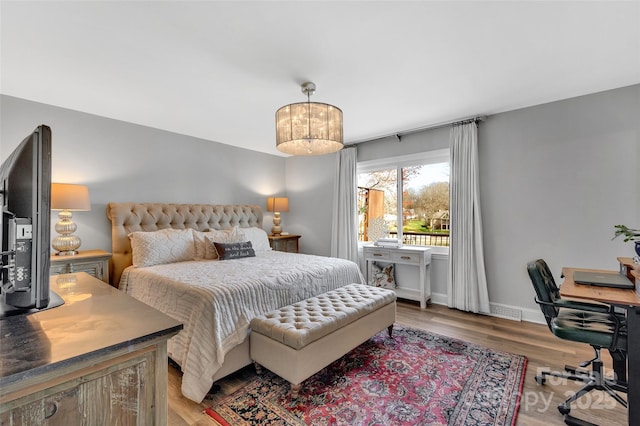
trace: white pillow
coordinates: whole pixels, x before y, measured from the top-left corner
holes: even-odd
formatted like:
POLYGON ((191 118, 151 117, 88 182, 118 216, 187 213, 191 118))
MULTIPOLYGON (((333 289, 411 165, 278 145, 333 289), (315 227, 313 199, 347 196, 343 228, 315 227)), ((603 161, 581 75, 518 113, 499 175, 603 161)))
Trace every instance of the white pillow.
POLYGON ((191 260, 195 258, 195 245, 193 235, 190 229, 181 230, 175 229, 164 229, 151 232, 134 232, 128 235, 131 241, 132 251, 132 262, 134 267, 142 267, 191 260))
POLYGON ((218 254, 212 242, 225 243, 230 243, 243 242, 247 241, 246 237, 238 227, 233 227, 232 229, 220 230, 211 229, 207 232, 197 231, 193 230, 194 237, 196 244, 196 255, 195 260, 214 260, 218 259, 218 254))
POLYGON ((214 230, 204 231, 192 230, 193 235, 195 244, 195 255, 194 260, 203 260, 206 258, 205 253, 206 248, 205 247, 208 243, 204 236, 209 235, 213 236, 219 234, 217 233, 226 232, 223 230, 214 230))
POLYGON ((268 251, 272 249, 269 242, 267 233, 263 229, 256 227, 251 227, 249 228, 242 228, 241 231, 246 235, 247 241, 251 241, 253 249, 257 252, 264 251, 268 251))

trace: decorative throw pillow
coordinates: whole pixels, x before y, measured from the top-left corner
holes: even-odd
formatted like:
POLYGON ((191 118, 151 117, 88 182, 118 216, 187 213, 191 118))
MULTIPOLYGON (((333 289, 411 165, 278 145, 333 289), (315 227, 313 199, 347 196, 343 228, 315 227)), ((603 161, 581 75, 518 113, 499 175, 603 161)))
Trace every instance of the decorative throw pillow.
POLYGON ((218 259, 218 253, 215 247, 214 243, 233 243, 246 242, 247 240, 245 234, 236 227, 233 228, 224 232, 217 231, 219 233, 212 235, 205 235, 206 242, 205 249, 205 259, 210 259, 214 260, 218 259))
POLYGON ((377 263, 372 263, 372 270, 373 274, 372 283, 375 287, 380 287, 392 289, 397 288, 394 276, 394 264, 389 264, 388 266, 382 267, 376 264, 377 263))
POLYGON ((206 232, 204 232, 192 229, 193 238, 194 238, 195 249, 195 253, 194 260, 203 260, 205 257, 205 246, 207 242, 205 239, 206 232))
POLYGON ((220 260, 224 260, 241 258, 250 257, 255 257, 255 252, 250 241, 245 242, 231 243, 221 243, 215 242, 213 243, 215 247, 218 254, 220 260))
POLYGON ((205 232, 202 231, 192 230, 194 236, 196 253, 194 259, 197 260, 214 260, 218 258, 218 255, 212 242, 214 241, 227 243, 228 242, 235 242, 246 241, 246 238, 242 232, 236 227, 230 229, 220 230, 211 229, 205 232))
POLYGON ((190 229, 181 230, 175 229, 163 229, 158 231, 148 232, 141 231, 129 233, 132 249, 132 263, 134 267, 142 267, 191 260, 195 258, 195 245, 193 235, 190 229))
POLYGON ((269 242, 267 233, 263 229, 256 227, 251 227, 249 228, 242 228, 241 231, 246 236, 246 240, 251 242, 253 247, 256 252, 267 251, 272 250, 269 242))

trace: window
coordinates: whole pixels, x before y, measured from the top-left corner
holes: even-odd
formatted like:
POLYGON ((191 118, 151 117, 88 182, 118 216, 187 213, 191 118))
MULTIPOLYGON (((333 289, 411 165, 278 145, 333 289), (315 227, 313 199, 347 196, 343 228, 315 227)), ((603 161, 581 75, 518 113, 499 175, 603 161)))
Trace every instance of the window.
POLYGON ((439 150, 427 153, 358 163, 358 195, 359 241, 374 241, 380 238, 398 238, 408 245, 426 245, 449 246, 449 150, 439 150))

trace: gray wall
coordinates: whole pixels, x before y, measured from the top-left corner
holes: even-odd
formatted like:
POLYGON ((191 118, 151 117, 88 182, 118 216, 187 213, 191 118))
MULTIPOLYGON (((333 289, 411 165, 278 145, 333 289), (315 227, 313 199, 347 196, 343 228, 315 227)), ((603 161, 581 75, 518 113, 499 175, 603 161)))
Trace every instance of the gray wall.
MULTIPOLYGON (((1 124, 0 139, 0 158, 5 159, 19 143, 41 123, 52 127, 52 156, 53 182, 86 184, 89 188, 92 210, 88 212, 74 212, 74 220, 78 226, 77 234, 83 241, 81 248, 111 250, 110 225, 105 213, 107 202, 116 201, 240 204, 257 204, 265 208, 267 195, 282 195, 285 191, 285 158, 257 152, 151 128, 2 95, 0 99, 1 124)), ((272 216, 265 212, 264 228, 270 230, 272 216)), ((53 213, 52 225, 58 220, 53 213)))
POLYGON ((494 115, 479 127, 479 149, 485 259, 491 301, 535 309, 531 285, 525 270, 526 261, 545 257, 558 280, 562 266, 617 269, 616 256, 633 256, 633 245, 618 239, 612 241, 616 223, 640 228, 640 84, 629 87, 494 115))
POLYGON ((449 127, 444 127, 436 129, 400 136, 399 140, 393 136, 364 143, 358 145, 358 161, 364 161, 375 160, 388 157, 400 156, 422 152, 449 148, 449 127))
POLYGON ((283 229, 302 236, 299 242, 301 252, 305 253, 330 256, 331 240, 332 215, 335 167, 335 154, 314 157, 287 157, 286 162, 286 179, 287 193, 290 202, 288 216, 283 219, 283 229))
MULTIPOLYGON (((640 85, 628 87, 494 115, 479 125, 479 154, 485 257, 490 299, 492 303, 522 309, 524 319, 540 319, 539 310, 533 301, 533 291, 525 269, 526 262, 545 257, 559 281, 562 266, 617 269, 616 256, 633 256, 633 245, 618 239, 612 240, 615 224, 640 227, 640 99, 640 85)), ((398 143, 393 137, 359 145, 359 161, 402 155, 447 147, 449 129, 441 128, 405 136, 398 143)), ((331 214, 331 187, 327 187, 315 193, 306 193, 305 198, 314 202, 297 221, 307 223, 305 232, 315 233, 318 240, 313 248, 318 253, 329 253, 330 240, 324 236, 330 229, 314 228, 315 224, 324 223, 331 214)), ((307 172, 308 159, 290 158, 287 162, 287 186, 310 179, 333 185, 333 166, 314 168, 312 177, 307 172)), ((446 288, 446 261, 438 254, 432 272, 432 287, 436 301, 442 301, 446 288)))
MULTIPOLYGON (((533 292, 525 270, 526 262, 539 257, 546 258, 558 279, 561 266, 616 268, 616 256, 632 256, 632 245, 619 239, 611 240, 614 225, 620 223, 640 228, 640 119, 640 85, 619 89, 494 115, 480 125, 479 138, 481 193, 486 268, 491 302, 524 309, 525 318, 535 316, 539 311, 533 302, 533 292)), ((268 195, 287 195, 290 200, 290 211, 282 214, 283 229, 292 233, 300 233, 302 252, 329 256, 335 156, 281 158, 158 130, 1 95, 0 158, 4 159, 21 140, 41 123, 52 126, 54 143, 53 162, 54 181, 88 184, 92 200, 92 211, 74 214, 85 248, 110 249, 109 224, 104 212, 107 201, 137 201, 265 204, 268 195)), ((400 143, 391 138, 360 145, 358 157, 361 161, 448 147, 448 132, 446 128, 405 136, 400 143)), ((446 256, 438 255, 432 273, 434 293, 446 293, 446 256)), ((271 229, 271 215, 265 215, 265 230, 271 229)))

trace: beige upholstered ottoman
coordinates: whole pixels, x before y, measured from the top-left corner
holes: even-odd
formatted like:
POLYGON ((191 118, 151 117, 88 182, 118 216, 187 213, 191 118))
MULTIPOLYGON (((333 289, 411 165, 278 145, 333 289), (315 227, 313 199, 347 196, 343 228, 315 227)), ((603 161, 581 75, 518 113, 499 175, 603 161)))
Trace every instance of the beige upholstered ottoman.
POLYGON ((291 383, 291 397, 297 397, 302 382, 306 379, 353 349, 377 333, 387 328, 390 336, 396 315, 396 294, 391 290, 360 284, 351 284, 344 287, 313 297, 254 318, 251 322, 250 347, 251 356, 257 367, 264 366, 291 383))

